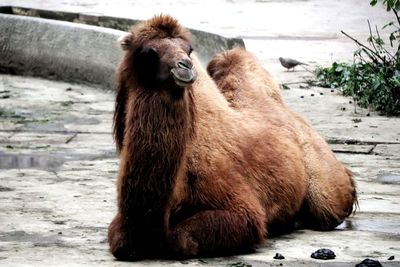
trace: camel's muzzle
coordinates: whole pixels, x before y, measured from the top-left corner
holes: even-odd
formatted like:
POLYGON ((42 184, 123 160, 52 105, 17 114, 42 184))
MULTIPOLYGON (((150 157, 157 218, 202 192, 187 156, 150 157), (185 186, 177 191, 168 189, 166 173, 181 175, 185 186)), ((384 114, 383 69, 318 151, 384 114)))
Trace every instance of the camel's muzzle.
POLYGON ((171 69, 171 73, 173 77, 176 84, 181 87, 185 87, 193 83, 197 77, 195 69, 191 61, 189 60, 182 60, 178 61, 175 67, 171 69))

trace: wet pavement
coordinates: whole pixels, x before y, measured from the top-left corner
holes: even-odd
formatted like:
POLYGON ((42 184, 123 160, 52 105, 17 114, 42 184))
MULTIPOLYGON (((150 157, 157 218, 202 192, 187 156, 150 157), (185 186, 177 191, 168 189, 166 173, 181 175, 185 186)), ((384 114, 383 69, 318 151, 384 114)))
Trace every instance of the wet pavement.
MULTIPOLYGON (((36 78, 0 75, 1 91, 6 91, 9 97, 0 99, 0 202, 0 266, 19 266, 25 264, 37 266, 54 265, 85 265, 122 266, 128 264, 114 261, 108 250, 106 239, 106 229, 115 211, 115 179, 118 165, 111 133, 111 123, 113 107, 113 94, 96 88, 36 78)), ((181 262, 145 261, 147 266, 178 266, 182 265, 199 266, 275 266, 274 254, 278 252, 283 254, 285 266, 314 266, 319 262, 310 258, 311 252, 323 247, 331 248, 337 256, 330 266, 345 266, 367 257, 383 260, 393 255, 399 258, 400 224, 400 163, 399 142, 394 139, 399 132, 394 125, 399 125, 400 119, 381 117, 371 112, 370 116, 365 116, 366 110, 360 110, 355 115, 350 107, 344 112, 341 107, 349 107, 348 99, 322 88, 283 90, 288 105, 308 117, 329 141, 340 160, 349 165, 357 177, 360 210, 333 232, 319 232, 304 230, 271 239, 254 254, 225 258, 193 260, 181 262), (374 137, 380 142, 365 141, 361 144, 346 144, 353 134, 355 125, 377 125, 383 129, 392 128, 392 132, 384 132, 369 136, 367 131, 362 130, 360 135, 366 135, 365 140, 374 137), (313 103, 314 97, 299 98, 299 95, 310 94, 310 90, 326 92, 326 96, 313 103), (362 118, 362 122, 354 123, 354 117, 362 118), (326 117, 327 111, 338 120, 326 117), (315 108, 309 109, 310 103, 315 108)), ((399 262, 388 261, 390 266, 396 266, 399 262)), ((142 262, 129 265, 142 266, 142 262)))
POLYGON ((107 226, 115 212, 115 180, 118 164, 111 132, 114 97, 112 92, 86 86, 35 78, 0 75, 0 266, 248 266, 352 266, 366 258, 378 259, 385 266, 400 266, 400 118, 386 117, 365 109, 355 108, 352 99, 339 96, 338 91, 308 86, 305 81, 311 74, 300 68, 293 72, 287 72, 277 62, 279 56, 294 57, 310 64, 309 68, 328 63, 335 58, 350 60, 355 45, 341 36, 337 31, 344 29, 358 37, 367 39, 366 17, 371 16, 374 22, 382 24, 392 17, 387 13, 370 8, 367 2, 362 4, 355 0, 334 2, 330 1, 133 1, 66 0, 61 2, 5 0, 5 4, 98 13, 135 18, 146 18, 161 11, 175 15, 187 26, 230 36, 244 35, 247 48, 258 56, 280 83, 287 83, 290 89, 283 92, 287 104, 308 119, 328 141, 339 159, 349 166, 356 176, 359 195, 359 208, 356 214, 332 232, 320 232, 305 230, 270 239, 256 253, 225 258, 197 259, 186 261, 146 261, 138 263, 116 262, 109 253, 106 238, 107 226), (311 253, 321 248, 329 248, 335 252, 336 258, 327 262, 310 258, 311 253), (275 253, 281 253, 285 260, 273 260, 275 253), (208 10, 207 16, 192 10, 208 10), (396 256, 393 261, 386 260, 391 256, 396 256))

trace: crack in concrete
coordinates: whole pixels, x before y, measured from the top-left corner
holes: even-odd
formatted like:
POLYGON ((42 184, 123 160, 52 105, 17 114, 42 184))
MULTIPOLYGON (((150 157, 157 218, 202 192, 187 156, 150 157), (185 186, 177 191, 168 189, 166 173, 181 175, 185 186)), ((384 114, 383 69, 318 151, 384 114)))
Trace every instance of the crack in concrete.
POLYGON ((67 144, 71 142, 78 134, 76 132, 74 135, 68 138, 65 142, 65 144, 67 144))
POLYGON ((384 144, 391 145, 400 144, 400 142, 396 142, 378 141, 363 141, 355 139, 326 139, 327 143, 330 144, 335 144, 354 145, 373 145, 384 144))

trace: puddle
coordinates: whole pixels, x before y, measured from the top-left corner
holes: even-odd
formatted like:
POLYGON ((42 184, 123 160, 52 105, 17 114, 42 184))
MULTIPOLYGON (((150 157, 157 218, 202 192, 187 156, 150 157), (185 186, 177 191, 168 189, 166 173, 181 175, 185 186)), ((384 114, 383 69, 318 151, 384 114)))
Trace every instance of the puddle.
POLYGON ((49 132, 63 132, 67 131, 63 123, 45 122, 47 123, 28 123, 24 125, 23 129, 25 130, 49 132))
POLYGON ((382 174, 378 174, 376 178, 376 181, 381 183, 384 184, 400 184, 400 174, 398 173, 380 173, 382 174))
POLYGON ((344 230, 359 231, 378 232, 392 235, 394 237, 400 238, 400 229, 397 221, 386 218, 352 218, 348 219, 338 226, 337 229, 344 230))
POLYGON ((0 153, 0 169, 29 169, 31 168, 51 171, 55 171, 59 169, 64 163, 65 159, 59 156, 49 155, 32 155, 10 154, 0 153))
POLYGON ((13 188, 5 187, 0 185, 0 192, 7 192, 14 191, 14 189, 13 188))
POLYGON ((104 151, 103 153, 94 155, 90 154, 71 154, 67 155, 63 154, 34 154, 36 155, 28 154, 11 154, 0 152, 0 169, 36 169, 48 171, 57 171, 61 169, 62 165, 66 162, 70 161, 85 160, 95 160, 109 158, 115 158, 115 151, 104 151))
POLYGON ((62 240, 61 241, 59 235, 55 235, 47 236, 36 233, 27 233, 23 231, 14 231, 12 232, 6 232, 0 233, 0 241, 7 242, 29 242, 33 243, 34 246, 45 247, 56 246, 63 247, 67 247, 62 240))

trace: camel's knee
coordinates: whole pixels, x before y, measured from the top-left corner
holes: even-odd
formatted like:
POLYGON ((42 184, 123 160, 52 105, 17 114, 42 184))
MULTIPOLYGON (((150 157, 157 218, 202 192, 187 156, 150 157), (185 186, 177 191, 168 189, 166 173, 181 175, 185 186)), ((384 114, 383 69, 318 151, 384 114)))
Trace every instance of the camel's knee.
POLYGON ((310 186, 309 191, 303 205, 301 218, 306 227, 307 227, 319 230, 329 230, 334 228, 343 222, 353 211, 356 204, 357 206, 357 197, 355 183, 352 177, 348 171, 348 175, 341 177, 341 181, 339 178, 331 183, 326 183, 314 184, 310 186))
POLYGON ((185 220, 178 224, 174 230, 169 242, 180 257, 190 257, 198 255, 208 256, 234 253, 247 251, 263 241, 265 237, 265 221, 264 217, 257 218, 254 214, 250 215, 239 212, 224 210, 209 210, 202 211, 185 220))
POLYGON ((138 246, 133 246, 130 240, 127 232, 124 228, 123 223, 123 219, 121 214, 117 214, 111 223, 108 228, 108 240, 110 247, 110 251, 117 260, 126 261, 135 261, 143 259, 143 253, 138 246))

